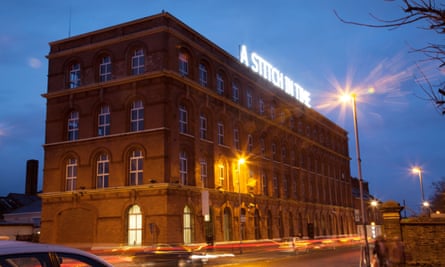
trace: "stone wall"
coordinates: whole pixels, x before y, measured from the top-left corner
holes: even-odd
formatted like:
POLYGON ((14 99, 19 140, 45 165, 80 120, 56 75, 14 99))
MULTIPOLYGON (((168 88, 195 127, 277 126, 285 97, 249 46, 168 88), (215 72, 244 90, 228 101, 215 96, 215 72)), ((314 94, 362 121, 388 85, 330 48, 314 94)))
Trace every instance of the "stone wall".
POLYGON ((445 217, 426 216, 407 218, 401 219, 400 212, 403 208, 397 202, 390 201, 383 204, 381 208, 383 219, 383 232, 387 245, 390 262, 395 266, 445 266, 445 253, 443 252, 445 248, 445 217))

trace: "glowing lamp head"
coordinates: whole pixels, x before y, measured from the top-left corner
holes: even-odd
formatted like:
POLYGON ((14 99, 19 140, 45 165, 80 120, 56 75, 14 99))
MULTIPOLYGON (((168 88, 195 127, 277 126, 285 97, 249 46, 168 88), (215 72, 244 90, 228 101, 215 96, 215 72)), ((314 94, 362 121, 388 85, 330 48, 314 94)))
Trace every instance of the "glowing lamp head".
POLYGON ((239 158, 238 161, 239 164, 244 164, 246 160, 243 158, 239 158))
POLYGON ((412 173, 416 174, 420 174, 422 170, 421 169, 420 167, 414 167, 411 169, 412 173))
POLYGON ((351 102, 354 98, 355 100, 356 95, 353 93, 346 93, 342 94, 339 98, 341 102, 346 103, 351 102))

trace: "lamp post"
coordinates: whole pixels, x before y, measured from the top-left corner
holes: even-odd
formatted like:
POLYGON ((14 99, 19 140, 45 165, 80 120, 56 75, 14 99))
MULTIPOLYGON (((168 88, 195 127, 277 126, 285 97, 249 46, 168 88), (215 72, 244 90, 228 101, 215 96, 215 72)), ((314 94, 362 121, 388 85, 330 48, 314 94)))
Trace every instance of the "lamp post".
POLYGON ((245 159, 243 158, 239 158, 238 161, 238 193, 239 211, 239 250, 241 255, 243 253, 242 248, 242 220, 243 220, 241 212, 241 180, 240 182, 241 176, 241 164, 242 166, 245 162, 245 159))
POLYGON ((356 94, 350 94, 348 95, 343 95, 341 98, 344 102, 352 100, 352 107, 354 123, 355 143, 356 148, 357 164, 359 180, 360 199, 361 209, 362 221, 365 243, 365 249, 364 253, 365 267, 369 267, 370 265, 369 245, 367 235, 366 221, 364 201, 363 183, 363 179, 361 165, 360 149, 359 144, 358 126, 357 122, 356 101, 356 94))
POLYGON ((424 195, 423 184, 422 169, 419 167, 413 167, 412 169, 412 173, 420 175, 419 176, 420 187, 421 193, 421 202, 422 208, 430 209, 429 208, 429 203, 426 201, 425 200, 424 195))

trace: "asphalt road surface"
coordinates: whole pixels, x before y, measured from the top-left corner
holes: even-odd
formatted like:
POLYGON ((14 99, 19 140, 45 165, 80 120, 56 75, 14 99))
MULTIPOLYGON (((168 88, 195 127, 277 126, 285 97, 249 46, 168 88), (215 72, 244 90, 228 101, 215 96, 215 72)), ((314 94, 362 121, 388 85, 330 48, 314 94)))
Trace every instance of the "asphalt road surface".
POLYGON ((320 250, 312 251, 295 255, 294 253, 275 251, 277 252, 257 253, 253 253, 246 255, 236 255, 232 258, 227 258, 208 262, 207 266, 226 266, 263 267, 307 267, 305 266, 314 267, 360 267, 360 247, 350 247, 346 248, 325 250, 320 250))

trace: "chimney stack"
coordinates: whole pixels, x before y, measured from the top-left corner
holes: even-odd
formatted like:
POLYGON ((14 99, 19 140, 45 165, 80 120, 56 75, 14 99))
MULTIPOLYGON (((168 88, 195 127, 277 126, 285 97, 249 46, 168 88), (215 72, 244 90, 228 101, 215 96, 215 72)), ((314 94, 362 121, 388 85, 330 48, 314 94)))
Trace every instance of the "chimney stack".
POLYGON ((28 195, 37 195, 38 174, 38 160, 32 159, 27 161, 26 172, 26 183, 25 194, 28 195))

